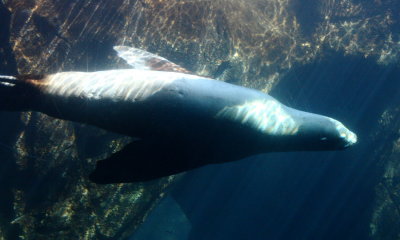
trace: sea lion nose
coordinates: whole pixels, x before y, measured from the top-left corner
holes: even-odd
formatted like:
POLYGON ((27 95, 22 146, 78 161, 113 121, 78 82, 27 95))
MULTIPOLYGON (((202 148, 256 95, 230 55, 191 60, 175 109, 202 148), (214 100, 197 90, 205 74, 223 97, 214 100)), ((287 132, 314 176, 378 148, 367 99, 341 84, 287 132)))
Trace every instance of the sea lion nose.
POLYGON ((328 118, 334 125, 338 133, 340 138, 343 140, 344 144, 344 148, 350 147, 356 143, 357 143, 357 135, 344 126, 342 123, 334 119, 330 118, 328 118))
POLYGON ((346 148, 351 146, 355 144, 356 142, 357 144, 357 135, 349 130, 347 129, 345 129, 347 130, 342 133, 341 132, 341 136, 346 142, 345 146, 346 148))

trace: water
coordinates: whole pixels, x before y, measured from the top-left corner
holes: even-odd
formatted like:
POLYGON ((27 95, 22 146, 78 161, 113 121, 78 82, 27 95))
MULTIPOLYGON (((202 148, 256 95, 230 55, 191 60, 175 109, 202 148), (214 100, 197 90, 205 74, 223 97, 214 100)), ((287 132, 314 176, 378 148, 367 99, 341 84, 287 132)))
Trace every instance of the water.
POLYGON ((329 114, 342 121, 358 134, 359 143, 352 148, 341 152, 268 154, 241 162, 209 167, 188 174, 187 179, 174 191, 174 195, 186 208, 192 222, 193 229, 188 240, 202 239, 369 239, 369 227, 375 200, 375 188, 382 173, 382 167, 379 163, 378 149, 399 137, 397 132, 382 141, 372 137, 378 130, 377 122, 385 108, 389 106, 396 106, 400 101, 398 93, 400 86, 398 79, 400 75, 399 69, 380 67, 362 58, 344 57, 339 55, 326 61, 299 69, 289 74, 274 90, 271 94, 292 106, 311 111, 329 114))
POLYGON ((303 153, 283 153, 267 154, 238 162, 225 164, 221 166, 210 166, 188 173, 182 183, 174 189, 172 195, 182 206, 192 225, 192 230, 188 240, 210 239, 370 239, 370 222, 376 199, 375 188, 380 180, 383 170, 379 160, 379 149, 399 137, 398 133, 386 133, 378 138, 373 136, 380 131, 378 123, 384 110, 389 106, 397 106, 400 101, 398 93, 400 86, 400 70, 395 67, 378 66, 372 62, 359 57, 346 57, 338 55, 325 61, 296 69, 288 74, 270 94, 291 106, 332 116, 342 121, 359 135, 359 143, 352 148, 341 152, 303 153))
POLYGON ((170 187, 168 180, 141 184, 101 186, 88 182, 87 176, 93 168, 94 162, 117 150, 125 142, 98 130, 63 123, 37 115, 0 112, 0 239, 130 239, 218 240, 233 239, 271 240, 302 239, 386 240, 398 239, 400 226, 399 160, 400 98, 400 33, 399 0, 380 1, 334 0, 319 1, 299 0, 248 1, 236 0, 201 1, 157 0, 84 2, 76 1, 41 1, 37 3, 10 0, 0 2, 0 74, 56 72, 70 70, 90 71, 126 67, 110 53, 112 45, 123 44, 144 48, 159 54, 197 73, 237 84, 270 91, 271 95, 290 107, 329 116, 339 120, 358 135, 358 144, 343 151, 329 152, 269 153, 235 162, 204 167, 189 172, 170 187))

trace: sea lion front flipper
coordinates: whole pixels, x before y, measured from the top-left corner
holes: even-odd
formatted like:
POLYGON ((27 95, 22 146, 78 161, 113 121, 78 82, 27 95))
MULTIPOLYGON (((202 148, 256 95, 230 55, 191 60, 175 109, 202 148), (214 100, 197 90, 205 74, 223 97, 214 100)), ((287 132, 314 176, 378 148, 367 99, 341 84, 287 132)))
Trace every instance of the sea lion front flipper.
POLYGON ((146 51, 139 49, 131 47, 125 46, 114 46, 114 50, 117 52, 118 56, 125 60, 131 66, 136 69, 149 70, 157 71, 178 72, 191 74, 193 73, 180 66, 164 58, 146 51))
POLYGON ((187 159, 185 151, 181 149, 180 150, 178 145, 171 145, 150 141, 138 140, 127 145, 120 151, 112 155, 108 158, 97 162, 96 169, 90 174, 89 179, 93 182, 100 184, 136 182, 148 181, 182 172, 194 168, 190 166, 190 159, 187 159))

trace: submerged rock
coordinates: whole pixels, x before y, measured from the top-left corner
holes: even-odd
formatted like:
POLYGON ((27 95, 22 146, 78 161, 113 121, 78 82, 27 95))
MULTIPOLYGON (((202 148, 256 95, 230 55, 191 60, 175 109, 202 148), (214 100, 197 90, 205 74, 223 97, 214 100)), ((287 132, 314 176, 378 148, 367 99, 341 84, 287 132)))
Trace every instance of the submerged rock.
POLYGON ((383 174, 375 189, 376 193, 376 201, 372 213, 372 217, 370 226, 371 236, 374 240, 399 239, 400 235, 400 161, 400 118, 399 120, 400 109, 397 105, 396 107, 391 107, 384 111, 379 121, 381 127, 380 132, 376 137, 379 141, 383 141, 387 143, 384 146, 377 150, 380 154, 378 159, 379 163, 383 170, 383 174))
MULTIPOLYGON (((98 129, 59 120, 37 113, 2 113, 1 138, 0 154, 2 163, 0 169, 1 200, 0 211, 0 239, 126 239, 142 221, 175 178, 171 177, 147 183, 130 184, 98 185, 89 182, 88 175, 93 169, 96 161, 116 151, 129 142, 129 138, 106 132, 98 129)), ((86 7, 71 5, 66 1, 55 7, 51 2, 7 1, 5 5, 1 4, 1 12, 2 28, 0 58, 2 74, 31 73, 48 73, 63 70, 91 70, 117 67, 116 58, 111 59, 112 44, 101 42, 105 39, 94 40, 96 31, 79 36, 63 29, 66 20, 74 17, 74 12, 86 7), (69 15, 61 16, 65 11, 71 11, 69 15)), ((66 28, 84 27, 80 21, 88 21, 86 17, 73 23, 66 28)), ((100 21, 103 16, 98 16, 94 21, 100 21)))

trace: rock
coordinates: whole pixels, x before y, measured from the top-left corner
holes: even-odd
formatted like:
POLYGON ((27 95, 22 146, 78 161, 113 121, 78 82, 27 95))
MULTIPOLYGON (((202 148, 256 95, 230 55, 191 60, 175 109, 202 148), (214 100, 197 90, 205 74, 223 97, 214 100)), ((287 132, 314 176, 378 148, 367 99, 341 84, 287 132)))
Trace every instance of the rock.
MULTIPOLYGON (((129 141, 128 138, 93 128, 59 120, 37 113, 1 113, 3 123, 1 127, 1 147, 0 154, 2 162, 0 170, 1 176, 0 239, 123 239, 128 237, 162 196, 169 185, 174 181, 175 176, 147 183, 133 184, 121 184, 102 186, 89 182, 87 176, 93 170, 95 162, 116 151, 129 141)), ((62 30, 62 14, 68 5, 53 6, 50 1, 41 3, 9 1, 5 4, 9 11, 1 3, 0 8, 2 27, 0 58, 2 74, 31 73, 46 73, 64 70, 90 70, 116 67, 115 58, 109 60, 107 54, 111 54, 111 44, 93 40, 95 31, 78 37, 62 30), (54 7, 62 7, 58 11, 54 7)), ((70 5, 69 10, 73 11, 85 6, 70 5)), ((81 22, 77 21, 71 28, 81 27, 81 22)))
POLYGON ((399 106, 393 106, 384 111, 379 121, 380 125, 380 132, 376 135, 377 140, 386 142, 380 149, 375 149, 380 153, 378 158, 380 167, 383 169, 383 173, 375 189, 376 193, 376 199, 374 207, 372 211, 372 217, 370 226, 371 236, 373 240, 398 239, 400 235, 400 164, 399 160, 400 156, 400 122, 399 118, 400 110, 399 106))

